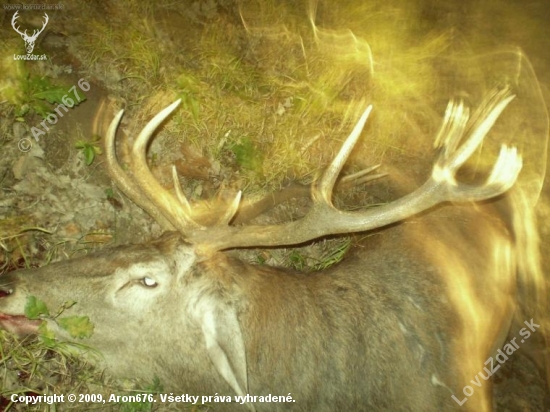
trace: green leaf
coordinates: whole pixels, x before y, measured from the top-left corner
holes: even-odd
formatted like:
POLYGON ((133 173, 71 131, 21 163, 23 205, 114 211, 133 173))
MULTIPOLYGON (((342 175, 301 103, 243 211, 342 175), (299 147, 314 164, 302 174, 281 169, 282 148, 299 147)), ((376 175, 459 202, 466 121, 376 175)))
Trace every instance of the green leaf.
POLYGON ((86 165, 88 166, 92 164, 96 154, 93 147, 94 146, 88 145, 87 146, 83 148, 83 149, 85 160, 86 165))
POLYGON ((105 189, 105 194, 107 199, 112 199, 114 196, 114 192, 112 188, 109 188, 105 189))
POLYGON ((70 316, 68 317, 61 318, 57 321, 60 327, 65 330, 74 338, 78 338, 80 339, 92 337, 94 326, 90 321, 88 316, 70 316))
POLYGON ((16 109, 16 116, 20 116, 19 117, 26 115, 29 112, 30 108, 29 104, 22 104, 20 108, 16 109))
POLYGON ((40 339, 47 347, 52 348, 57 344, 53 331, 51 331, 47 326, 47 322, 43 320, 38 329, 39 337, 40 339))
POLYGON ((58 103, 62 103, 62 98, 68 92, 64 88, 58 87, 53 87, 46 90, 41 91, 33 94, 34 99, 38 99, 45 100, 52 104, 58 103))
POLYGON ((39 115, 43 118, 46 119, 51 112, 52 111, 50 106, 46 103, 42 101, 33 101, 32 104, 32 109, 39 115))
POLYGON ((39 319, 40 315, 49 316, 50 313, 46 305, 43 301, 31 295, 27 297, 27 301, 24 309, 24 313, 27 318, 32 319, 39 319))

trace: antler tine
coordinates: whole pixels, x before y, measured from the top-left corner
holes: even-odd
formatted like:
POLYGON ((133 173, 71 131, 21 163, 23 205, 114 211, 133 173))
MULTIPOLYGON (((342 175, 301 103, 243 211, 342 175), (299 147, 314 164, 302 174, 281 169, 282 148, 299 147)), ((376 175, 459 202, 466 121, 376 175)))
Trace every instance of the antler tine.
POLYGON ((115 182, 118 188, 137 205, 143 209, 154 218, 157 223, 165 230, 174 230, 174 226, 162 215, 151 201, 147 197, 143 195, 139 187, 127 174, 120 166, 116 158, 116 150, 115 146, 116 132, 125 110, 121 110, 115 117, 108 128, 104 143, 106 158, 106 164, 108 173, 115 182))
POLYGON ((468 185, 462 184, 452 187, 449 192, 447 201, 453 201, 458 202, 467 200, 470 201, 481 201, 498 195, 507 191, 513 186, 522 167, 522 158, 518 155, 516 147, 509 148, 505 145, 502 145, 499 156, 488 179, 484 186, 473 187, 468 185))
POLYGON ((312 197, 314 201, 323 203, 329 206, 332 206, 332 192, 337 179, 342 169, 359 138, 366 122, 367 121, 372 110, 372 105, 369 105, 365 110, 349 136, 346 139, 337 155, 328 167, 324 173, 318 184, 313 185, 312 197))
POLYGON ((500 98, 495 102, 490 102, 487 108, 489 112, 475 129, 467 140, 460 149, 456 150, 454 154, 449 159, 445 158, 447 168, 453 173, 464 164, 467 160, 479 146, 483 140, 503 111, 515 97, 514 95, 510 95, 506 96, 506 94, 501 94, 500 98))
MULTIPOLYGON (((218 220, 215 226, 223 226, 228 225, 235 215, 239 207, 242 194, 240 190, 236 196, 222 216, 218 220)), ((185 213, 190 216, 192 213, 192 208, 182 190, 181 191, 181 187, 175 166, 172 166, 172 173, 176 194, 180 203, 185 210, 185 213)))
POLYGON ((172 175, 174 187, 175 189, 176 195, 181 205, 184 209, 186 214, 190 216, 192 212, 192 209, 190 204, 185 195, 181 189, 181 184, 178 177, 176 168, 173 164, 172 169, 172 175))
POLYGON ((508 90, 496 94, 486 104, 481 112, 481 119, 476 121, 469 136, 461 146, 457 148, 466 128, 467 111, 461 105, 452 103, 448 109, 441 136, 444 147, 428 181, 413 192, 393 202, 374 208, 359 212, 352 212, 337 210, 331 206, 330 195, 335 179, 351 149, 370 112, 370 107, 366 110, 335 160, 322 178, 314 193, 316 201, 308 213, 302 219, 280 225, 219 228, 215 231, 195 232, 190 240, 207 250, 219 250, 240 247, 276 246, 298 244, 326 235, 366 231, 400 221, 446 201, 478 201, 498 196, 510 188, 515 182, 522 166, 521 159, 516 149, 503 146, 498 159, 486 183, 479 186, 472 186, 456 183, 455 173, 475 151, 503 111, 513 99, 508 90))
POLYGON ((465 128, 469 119, 469 112, 468 108, 465 108, 463 102, 461 101, 457 103, 454 101, 450 101, 447 107, 444 120, 434 143, 434 148, 443 148, 442 156, 446 158, 448 154, 453 152, 459 144, 463 136, 465 128))
MULTIPOLYGON (((339 181, 339 185, 342 184, 352 181, 357 181, 361 179, 361 180, 368 175, 374 171, 375 171, 380 168, 381 164, 377 164, 377 165, 372 166, 355 173, 342 177, 339 181)), ((387 175, 387 173, 383 173, 375 175, 373 176, 387 175)), ((368 180, 374 180, 371 175, 368 180)))
MULTIPOLYGON (((198 223, 194 221, 189 212, 190 208, 187 201, 181 202, 176 198, 170 192, 160 185, 152 174, 147 164, 146 155, 146 151, 147 145, 155 130, 175 109, 180 104, 181 98, 154 116, 142 130, 138 136, 132 148, 132 168, 133 174, 139 186, 149 199, 174 226, 182 235, 187 235, 190 231, 203 228, 198 223)), ((180 199, 185 198, 179 187, 179 182, 176 178, 176 191, 180 190, 179 195, 180 199)))
POLYGON ((19 16, 18 13, 18 11, 16 11, 13 16, 12 19, 12 25, 15 31, 22 36, 27 36, 26 31, 25 29, 25 32, 21 32, 19 28, 15 26, 16 21, 19 16))
POLYGON ((46 12, 44 15, 45 19, 45 20, 41 29, 36 29, 36 33, 37 31, 36 35, 33 30, 33 37, 36 36, 42 32, 46 26, 49 20, 49 17, 46 12))
POLYGON ((505 191, 511 188, 517 178, 522 167, 522 160, 515 147, 509 147, 506 145, 502 145, 499 156, 490 176, 487 181, 487 186, 496 185, 502 186, 498 190, 505 191))
POLYGON ((387 172, 377 173, 372 173, 381 167, 381 163, 367 168, 360 171, 343 177, 339 179, 337 183, 337 187, 341 189, 347 187, 356 187, 359 185, 387 176, 388 174, 387 172))
MULTIPOLYGON (((146 151, 147 145, 155 130, 174 110, 181 103, 180 99, 158 113, 142 130, 135 142, 132 149, 132 159, 130 166, 132 177, 123 170, 117 161, 115 151, 115 145, 116 131, 123 115, 123 110, 118 113, 109 126, 105 140, 106 161, 108 172, 119 188, 135 203, 146 211, 166 230, 177 230, 186 237, 190 237, 194 231, 206 229, 193 219, 192 214, 193 210, 182 190, 175 166, 172 167, 172 175, 176 197, 157 182, 149 169, 146 159, 146 151)), ((216 225, 228 225, 235 215, 238 209, 242 193, 238 192, 235 198, 218 220, 216 225)))
POLYGON ((215 226, 224 226, 228 225, 235 216, 238 210, 242 196, 242 191, 238 191, 235 197, 225 212, 220 218, 215 226))

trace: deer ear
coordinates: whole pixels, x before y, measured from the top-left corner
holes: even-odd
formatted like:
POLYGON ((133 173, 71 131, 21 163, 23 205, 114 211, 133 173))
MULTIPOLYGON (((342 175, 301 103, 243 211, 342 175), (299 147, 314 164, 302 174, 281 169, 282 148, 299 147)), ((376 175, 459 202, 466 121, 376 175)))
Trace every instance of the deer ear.
POLYGON ((216 305, 209 305, 208 309, 204 310, 201 315, 201 320, 202 330, 205 340, 208 354, 216 369, 225 380, 239 396, 246 396, 248 387, 246 357, 245 348, 240 326, 234 308, 228 307, 221 308, 216 305))
MULTIPOLYGON (((202 279, 205 283, 200 282, 195 283, 196 289, 191 295, 197 297, 191 301, 191 305, 196 324, 201 328, 205 342, 208 355, 217 371, 235 392, 238 396, 246 396, 248 392, 247 368, 245 346, 242 332, 238 317, 238 309, 234 302, 240 300, 234 295, 239 293, 234 283, 228 274, 232 272, 231 264, 227 262, 227 257, 222 254, 217 254, 202 263, 199 272, 203 274, 202 279)), ((249 410, 255 411, 253 404, 246 404, 249 410)))

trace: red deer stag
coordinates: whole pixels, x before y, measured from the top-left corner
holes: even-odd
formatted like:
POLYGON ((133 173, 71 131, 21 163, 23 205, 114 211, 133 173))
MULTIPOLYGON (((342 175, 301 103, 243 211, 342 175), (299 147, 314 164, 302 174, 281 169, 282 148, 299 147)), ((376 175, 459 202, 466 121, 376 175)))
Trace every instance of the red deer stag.
MULTIPOLYGON (((74 260, 59 262, 42 268, 12 272, 0 278, 0 327, 23 335, 37 331, 38 323, 23 316, 27 296, 34 295, 53 308, 73 300, 77 302, 66 313, 89 316, 96 329, 86 344, 102 353, 102 365, 118 376, 147 379, 158 375, 166 391, 202 396, 231 397, 231 403, 214 404, 215 410, 290 411, 491 411, 491 367, 486 362, 505 342, 516 308, 516 292, 523 251, 515 241, 514 230, 523 230, 529 216, 512 202, 513 194, 500 196, 513 186, 523 164, 515 149, 503 146, 491 173, 481 186, 457 182, 456 174, 480 144, 513 98, 508 90, 493 93, 472 116, 463 104, 450 102, 438 138, 439 154, 428 180, 410 194, 381 206, 353 212, 337 210, 331 200, 333 187, 372 110, 368 107, 336 156, 310 193, 314 204, 303 218, 279 225, 237 226, 230 224, 239 207, 240 192, 215 224, 206 227, 182 192, 175 169, 173 175, 175 194, 161 186, 154 178, 146 162, 146 147, 155 130, 177 108, 179 101, 159 112, 136 138, 128 173, 116 162, 115 133, 124 112, 118 113, 110 126, 105 144, 109 173, 122 191, 161 223, 177 230, 147 244, 117 247, 74 260), (245 263, 223 252, 229 249, 296 245, 329 235, 376 230, 378 236, 368 237, 366 246, 326 271, 306 274, 245 263), (285 396, 277 402, 261 402, 260 396, 285 396), (485 376, 476 387, 469 383, 481 372, 485 376), (510 225, 504 216, 516 216, 510 225)), ((48 326, 60 340, 75 341, 50 319, 48 326)))

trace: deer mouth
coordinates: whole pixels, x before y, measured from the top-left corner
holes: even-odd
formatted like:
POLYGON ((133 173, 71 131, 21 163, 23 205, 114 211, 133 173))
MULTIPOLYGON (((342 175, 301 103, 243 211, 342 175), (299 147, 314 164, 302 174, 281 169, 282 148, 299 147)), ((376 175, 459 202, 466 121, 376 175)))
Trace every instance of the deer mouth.
POLYGON ((8 331, 22 337, 29 335, 38 333, 38 328, 42 321, 40 320, 31 320, 27 318, 23 315, 12 315, 0 313, 0 328, 8 331))

